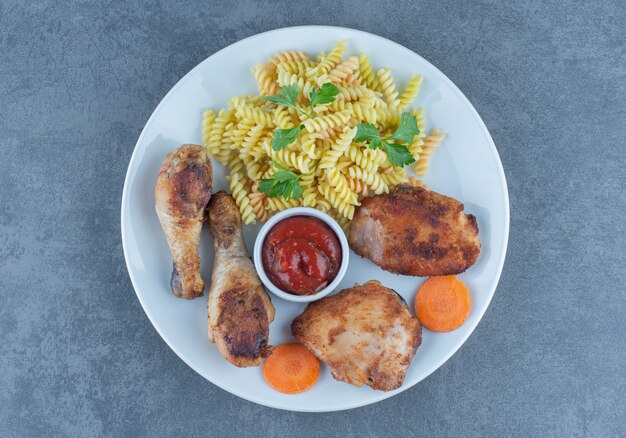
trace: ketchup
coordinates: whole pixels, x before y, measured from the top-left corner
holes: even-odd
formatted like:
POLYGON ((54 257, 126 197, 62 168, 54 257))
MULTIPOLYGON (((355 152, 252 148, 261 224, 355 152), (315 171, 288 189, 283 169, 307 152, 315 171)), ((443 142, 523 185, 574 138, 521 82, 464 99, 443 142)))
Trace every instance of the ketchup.
POLYGON ((293 216, 278 222, 268 233, 263 243, 262 250, 262 259, 264 269, 271 282, 284 291, 298 295, 313 295, 328 286, 335 278, 341 264, 342 257, 339 239, 331 227, 321 220, 310 216, 293 216))

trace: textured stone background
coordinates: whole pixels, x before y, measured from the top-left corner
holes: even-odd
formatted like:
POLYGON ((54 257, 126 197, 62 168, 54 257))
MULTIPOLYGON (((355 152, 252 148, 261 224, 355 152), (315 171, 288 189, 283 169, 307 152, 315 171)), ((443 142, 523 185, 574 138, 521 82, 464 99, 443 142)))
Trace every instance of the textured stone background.
POLYGON ((326 436, 330 437, 407 436, 614 436, 626 435, 626 279, 626 7, 621 1, 499 2, 391 2, 237 2, 237 6, 185 1, 71 2, 2 0, 0 10, 0 436, 194 435, 215 436, 326 436), (508 255, 496 297, 474 334, 452 359, 419 385, 387 401, 351 411, 316 415, 278 411, 243 401, 213 386, 186 366, 163 342, 142 311, 126 272, 120 237, 119 211, 124 175, 136 139, 155 106, 180 77, 213 52, 244 37, 274 28, 306 24, 342 25, 376 33, 407 46, 435 64, 459 86, 481 114, 498 147, 508 179, 511 201, 511 234, 508 255))

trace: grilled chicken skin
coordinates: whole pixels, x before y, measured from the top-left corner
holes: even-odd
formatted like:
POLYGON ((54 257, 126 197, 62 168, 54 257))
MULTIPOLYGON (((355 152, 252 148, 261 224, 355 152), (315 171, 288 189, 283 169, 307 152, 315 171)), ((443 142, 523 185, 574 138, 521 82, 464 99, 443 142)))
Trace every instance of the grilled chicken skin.
POLYGON ((334 295, 309 304, 301 315, 295 318, 292 323, 292 333, 297 340, 304 345, 317 357, 328 364, 334 378, 357 386, 364 384, 378 390, 388 391, 401 387, 408 367, 421 342, 421 327, 417 319, 412 316, 405 301, 394 291, 383 286, 377 281, 369 281, 361 286, 357 285, 334 295))
POLYGON ((262 357, 269 351, 269 325, 274 318, 274 308, 268 295, 265 291, 248 254, 243 240, 241 216, 233 198, 224 192, 218 192, 212 198, 208 207, 208 222, 214 238, 215 256, 208 299, 208 337, 216 346, 222 356, 231 363, 239 367, 258 366, 262 357))
POLYGON ((361 205, 356 211, 350 228, 349 239, 350 247, 358 254, 369 259, 385 270, 400 274, 418 276, 432 276, 457 274, 463 272, 475 263, 480 251, 480 243, 477 237, 478 228, 475 216, 463 213, 464 205, 457 200, 420 187, 399 185, 392 193, 364 198, 361 205))
POLYGON ((186 144, 167 154, 159 171, 155 191, 155 208, 167 240, 173 259, 173 270, 171 280, 171 289, 175 296, 188 299, 192 299, 204 295, 204 282, 200 274, 200 263, 199 252, 200 238, 205 208, 211 196, 212 190, 212 165, 204 147, 190 144, 186 144))

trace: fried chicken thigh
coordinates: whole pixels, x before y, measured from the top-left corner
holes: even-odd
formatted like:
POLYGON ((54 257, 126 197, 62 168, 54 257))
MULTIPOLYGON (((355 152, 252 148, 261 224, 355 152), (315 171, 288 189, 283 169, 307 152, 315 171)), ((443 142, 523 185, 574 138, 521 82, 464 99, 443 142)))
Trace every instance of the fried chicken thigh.
POLYGON ((477 237, 478 228, 475 216, 464 213, 464 205, 456 200, 421 187, 399 185, 392 193, 363 198, 361 206, 356 210, 350 229, 349 238, 350 247, 358 254, 369 259, 385 270, 400 274, 418 276, 432 276, 457 274, 463 272, 475 263, 480 251, 480 243, 477 237))
POLYGON ((214 238, 215 256, 208 299, 208 337, 216 346, 222 356, 231 363, 239 367, 258 366, 262 357, 267 353, 269 337, 269 325, 274 318, 274 308, 268 295, 264 289, 246 249, 243 239, 241 217, 233 197, 223 192, 218 192, 212 198, 208 207, 208 219, 210 228, 214 238))
POLYGON ((202 296, 204 292, 204 282, 200 274, 200 263, 199 252, 200 238, 205 208, 211 196, 212 190, 212 165, 204 147, 190 144, 186 144, 167 154, 160 169, 155 188, 155 208, 167 240, 173 259, 173 270, 171 280, 171 289, 175 296, 190 299, 202 296))
POLYGON ((304 345, 317 357, 328 364, 334 378, 358 386, 365 384, 377 390, 388 391, 398 388, 402 385, 407 369, 421 342, 421 327, 417 319, 412 316, 406 303, 396 292, 383 286, 377 281, 369 281, 363 285, 345 289, 336 295, 323 298, 308 305, 302 314, 295 318, 292 323, 292 333, 297 340, 304 345))

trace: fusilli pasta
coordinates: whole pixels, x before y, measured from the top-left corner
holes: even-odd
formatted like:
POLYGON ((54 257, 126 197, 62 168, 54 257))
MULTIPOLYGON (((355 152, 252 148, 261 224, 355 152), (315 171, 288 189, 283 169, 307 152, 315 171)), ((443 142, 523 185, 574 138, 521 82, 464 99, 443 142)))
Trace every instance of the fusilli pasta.
POLYGON ((399 103, 397 109, 401 111, 405 110, 413 101, 416 97, 419 92, 421 85, 422 81, 422 77, 413 75, 409 81, 405 89, 399 97, 399 103))
POLYGON ((412 76, 405 89, 400 92, 389 68, 382 68, 376 71, 365 54, 343 58, 347 48, 345 41, 341 41, 330 51, 313 58, 298 50, 280 52, 267 61, 252 68, 258 87, 258 94, 234 96, 226 108, 219 111, 208 109, 202 115, 202 140, 209 154, 229 169, 228 181, 232 194, 246 224, 267 220, 275 212, 300 205, 315 208, 333 215, 346 232, 362 196, 385 193, 398 184, 423 185, 422 181, 408 175, 405 168, 392 168, 383 149, 369 149, 366 142, 355 142, 358 124, 373 124, 384 138, 393 134, 399 125, 403 111, 410 111, 415 118, 420 132, 407 147, 416 161, 412 169, 420 176, 425 174, 433 151, 445 137, 436 129, 427 136, 424 130, 424 110, 408 108, 418 94, 422 81, 421 76, 412 76), (297 173, 302 191, 300 198, 271 197, 258 190, 261 180, 273 177, 278 170, 276 165, 297 173), (310 92, 314 87, 320 89, 324 83, 334 83, 340 91, 332 103, 310 106, 310 92), (282 87, 295 84, 298 88, 297 109, 276 104, 262 98, 279 93, 282 87), (272 143, 277 130, 292 130, 302 126, 296 140, 276 151, 272 143))
POLYGON ((427 173, 430 160, 434 151, 440 143, 445 137, 438 129, 435 129, 429 136, 425 138, 423 142, 422 149, 419 160, 417 160, 413 167, 415 173, 419 176, 423 176, 427 173))

